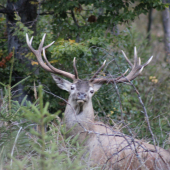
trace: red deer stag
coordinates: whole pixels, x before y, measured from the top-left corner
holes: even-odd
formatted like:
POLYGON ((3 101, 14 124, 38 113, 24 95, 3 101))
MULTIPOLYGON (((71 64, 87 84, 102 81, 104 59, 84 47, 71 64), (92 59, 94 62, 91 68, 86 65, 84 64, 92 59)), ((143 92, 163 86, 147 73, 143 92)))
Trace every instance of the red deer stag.
POLYGON ((52 66, 46 58, 45 49, 51 46, 54 42, 44 47, 43 48, 43 44, 45 39, 45 35, 44 35, 37 51, 31 45, 33 37, 29 40, 28 34, 26 36, 26 40, 29 48, 35 55, 40 66, 47 71, 52 73, 52 76, 58 87, 69 92, 70 93, 67 105, 65 111, 65 121, 67 129, 74 128, 69 134, 69 136, 74 136, 79 134, 79 141, 81 142, 85 141, 84 145, 87 147, 88 155, 88 160, 91 166, 96 166, 98 165, 104 168, 102 169, 126 170, 142 170, 146 169, 153 170, 157 169, 160 170, 165 170, 170 169, 170 153, 162 148, 141 141, 130 137, 114 130, 108 126, 100 122, 96 122, 94 119, 94 114, 92 101, 92 97, 97 90, 105 83, 119 83, 128 82, 134 79, 142 72, 143 68, 149 64, 152 59, 152 56, 145 64, 141 65, 141 60, 137 56, 136 47, 134 53, 134 64, 132 64, 123 51, 122 51, 125 58, 132 68, 129 74, 125 76, 126 72, 121 76, 117 78, 97 78, 97 76, 106 63, 104 62, 103 64, 97 71, 89 81, 79 79, 74 57, 73 64, 74 74, 69 73, 58 69, 52 66), (73 80, 73 83, 70 82, 54 74, 61 75, 73 80), (42 51, 46 65, 44 62, 41 55, 42 51))

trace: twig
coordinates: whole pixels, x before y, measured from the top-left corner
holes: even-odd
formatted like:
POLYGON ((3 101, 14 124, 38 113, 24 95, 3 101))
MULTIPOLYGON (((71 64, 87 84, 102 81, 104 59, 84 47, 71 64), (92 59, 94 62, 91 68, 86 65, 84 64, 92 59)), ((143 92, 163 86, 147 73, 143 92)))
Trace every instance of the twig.
POLYGON ((80 28, 80 26, 79 26, 74 14, 73 10, 71 10, 71 15, 77 27, 80 28))
POLYGON ((20 127, 20 128, 15 139, 13 147, 11 153, 11 161, 10 165, 12 168, 12 158, 14 150, 17 140, 19 136, 19 134, 22 129, 22 127, 20 127))

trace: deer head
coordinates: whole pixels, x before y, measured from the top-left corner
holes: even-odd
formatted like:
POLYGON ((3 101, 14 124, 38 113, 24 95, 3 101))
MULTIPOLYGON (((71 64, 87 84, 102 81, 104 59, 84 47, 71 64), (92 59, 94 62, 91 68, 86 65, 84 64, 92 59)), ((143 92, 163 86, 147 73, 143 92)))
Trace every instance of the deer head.
POLYGON ((40 66, 47 71, 52 73, 52 76, 56 83, 57 83, 58 87, 69 92, 72 97, 73 95, 73 100, 77 101, 77 103, 86 103, 101 86, 103 84, 108 83, 106 84, 115 83, 113 82, 118 83, 128 82, 134 79, 142 72, 143 68, 147 66, 150 62, 152 60, 153 56, 148 60, 145 64, 141 65, 141 59, 137 57, 137 55, 136 46, 134 49, 134 63, 133 65, 122 50, 122 52, 126 60, 132 68, 129 74, 127 75, 126 76, 127 71, 123 74, 120 76, 116 78, 106 77, 101 78, 97 78, 98 75, 105 65, 106 61, 104 61, 103 65, 100 67, 89 81, 80 80, 78 77, 78 73, 77 71, 75 57, 73 61, 74 74, 69 73, 62 70, 60 70, 52 66, 49 62, 46 57, 45 50, 46 49, 51 46, 54 42, 44 47, 43 46, 46 34, 45 33, 40 44, 38 50, 32 49, 34 48, 30 45, 32 44, 33 36, 29 41, 29 37, 26 33, 26 39, 28 46, 30 49, 35 55, 40 66), (57 75, 61 75, 68 78, 73 80, 73 83, 70 82, 64 79, 57 76, 57 75), (43 52, 43 56, 46 63, 46 65, 44 62, 41 55, 42 51, 43 52))

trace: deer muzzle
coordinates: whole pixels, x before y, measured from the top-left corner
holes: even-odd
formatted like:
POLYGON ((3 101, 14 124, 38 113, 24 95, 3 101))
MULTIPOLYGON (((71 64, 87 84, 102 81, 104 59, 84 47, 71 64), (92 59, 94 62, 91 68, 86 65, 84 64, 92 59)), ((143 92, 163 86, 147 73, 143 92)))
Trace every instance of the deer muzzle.
POLYGON ((77 101, 78 103, 82 103, 83 102, 84 103, 85 102, 87 98, 86 99, 87 95, 86 94, 82 92, 78 92, 77 95, 77 101))

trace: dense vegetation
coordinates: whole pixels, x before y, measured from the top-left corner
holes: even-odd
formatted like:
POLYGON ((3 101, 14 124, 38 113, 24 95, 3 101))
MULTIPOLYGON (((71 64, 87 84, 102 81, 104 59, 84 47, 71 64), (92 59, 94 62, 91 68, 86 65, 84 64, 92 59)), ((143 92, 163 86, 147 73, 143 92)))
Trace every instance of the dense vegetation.
MULTIPOLYGON (((131 22, 142 13, 147 14, 151 7, 161 11, 165 6, 159 0, 127 1, 120 0, 116 1, 107 0, 103 1, 86 0, 73 1, 63 0, 59 1, 47 0, 43 1, 29 0, 1 2, 0 7, 0 46, 0 90, 1 94, 0 107, 0 169, 91 169, 80 159, 84 151, 77 141, 77 137, 65 139, 66 131, 61 121, 66 103, 64 99, 67 99, 67 93, 58 89, 51 77, 51 75, 40 68, 33 54, 28 50, 25 39, 25 34, 34 35, 33 45, 36 50, 44 33, 47 34, 45 45, 55 41, 54 45, 49 48, 46 52, 48 59, 55 67, 65 70, 69 72, 73 72, 72 61, 75 56, 77 60, 77 68, 81 79, 89 79, 106 58, 107 64, 100 76, 111 74, 115 77, 124 72, 129 66, 120 51, 123 49, 129 58, 133 61, 133 52, 134 46, 137 46, 138 54, 144 64, 151 54, 150 50, 153 46, 149 44, 145 36, 135 28, 131 26, 131 22), (29 3, 29 7, 33 14, 31 20, 25 20, 25 16, 32 15, 26 10, 24 15, 24 6, 21 2, 29 3), (123 25, 122 32, 118 28, 118 24, 123 25), (23 89, 27 93, 28 97, 23 96, 23 89), (48 132, 44 131, 48 125, 48 132), (43 85, 38 88, 39 84, 43 85)), ((118 85, 118 89, 113 85, 105 85, 94 97, 93 103, 96 114, 96 118, 136 138, 142 138, 147 141, 152 142, 152 137, 148 127, 148 123, 145 118, 144 109, 139 99, 141 97, 144 103, 157 144, 167 149, 169 148, 168 138, 169 136, 169 97, 169 77, 168 72, 170 68, 162 58, 161 63, 165 63, 163 72, 160 66, 155 67, 156 60, 144 70, 142 76, 132 82, 134 86, 123 84, 118 85), (134 87, 142 93, 138 94, 134 87)))

